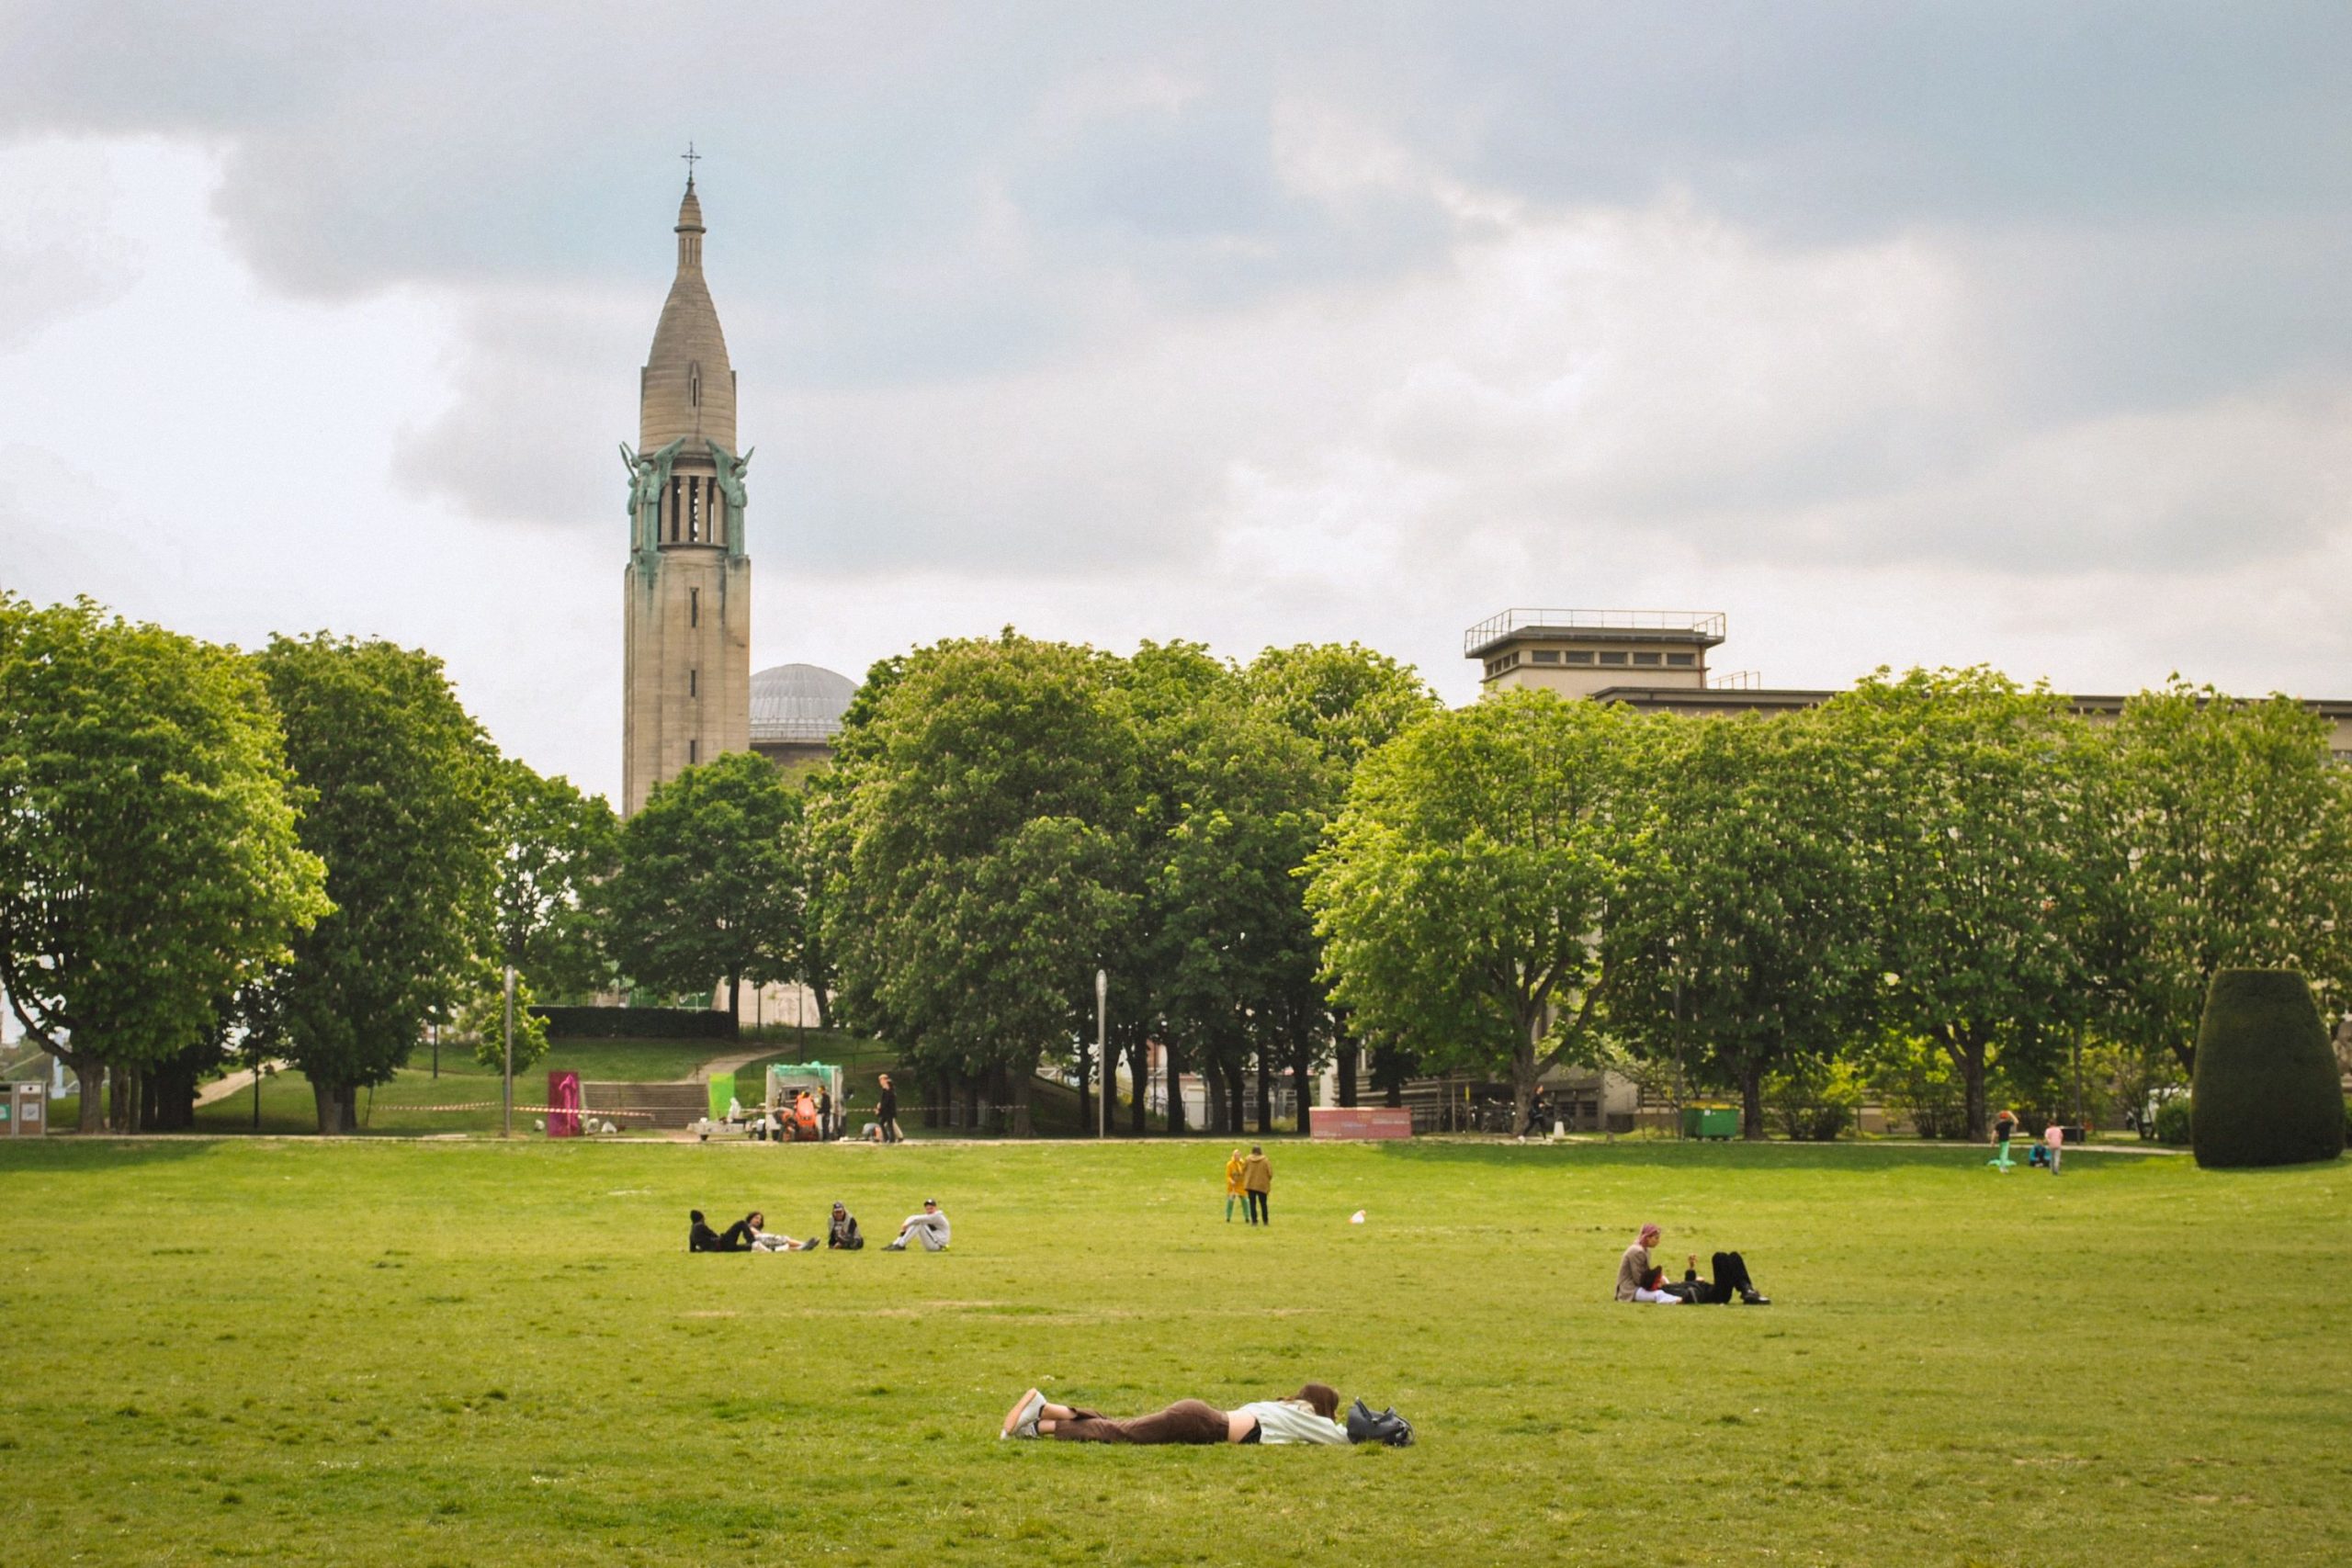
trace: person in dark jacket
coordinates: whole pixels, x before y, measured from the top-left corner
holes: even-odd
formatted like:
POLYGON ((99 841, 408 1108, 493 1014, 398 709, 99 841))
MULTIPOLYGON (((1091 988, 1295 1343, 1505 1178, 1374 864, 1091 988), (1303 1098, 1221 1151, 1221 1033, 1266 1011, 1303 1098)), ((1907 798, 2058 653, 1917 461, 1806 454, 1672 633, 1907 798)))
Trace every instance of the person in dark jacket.
POLYGON ((739 1252, 752 1250, 753 1232, 757 1229, 750 1216, 737 1222, 722 1235, 708 1226, 702 1211, 694 1210, 690 1212, 689 1252, 739 1252))
POLYGON ((865 1241, 856 1221, 841 1201, 832 1203, 827 1243, 828 1249, 859 1250, 864 1248, 865 1241))
POLYGON ((879 1093, 876 1117, 884 1143, 894 1143, 902 1140, 897 1122, 898 1104, 896 1092, 889 1074, 884 1073, 878 1076, 879 1093))

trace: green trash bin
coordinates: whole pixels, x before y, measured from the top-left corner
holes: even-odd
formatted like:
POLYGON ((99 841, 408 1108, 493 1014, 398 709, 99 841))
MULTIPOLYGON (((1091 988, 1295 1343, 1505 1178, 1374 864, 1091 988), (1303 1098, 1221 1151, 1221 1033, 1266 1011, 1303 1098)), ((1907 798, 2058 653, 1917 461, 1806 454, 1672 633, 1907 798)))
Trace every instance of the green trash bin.
POLYGON ((1731 1139, 1738 1135, 1739 1128, 1739 1112, 1731 1107, 1690 1106, 1683 1110, 1683 1133, 1686 1137, 1694 1138, 1731 1139))

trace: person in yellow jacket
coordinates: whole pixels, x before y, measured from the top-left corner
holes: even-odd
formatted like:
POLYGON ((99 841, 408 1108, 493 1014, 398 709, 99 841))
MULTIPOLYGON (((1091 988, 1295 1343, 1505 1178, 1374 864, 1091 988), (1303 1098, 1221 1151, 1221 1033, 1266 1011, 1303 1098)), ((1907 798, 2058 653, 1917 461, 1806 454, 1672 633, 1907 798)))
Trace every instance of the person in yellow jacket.
POLYGON ((1226 1201, 1225 1216, 1227 1223, 1230 1223, 1236 1201, 1244 1196, 1243 1177, 1245 1161, 1241 1150, 1237 1146, 1231 1153, 1225 1168, 1226 1186, 1226 1201))

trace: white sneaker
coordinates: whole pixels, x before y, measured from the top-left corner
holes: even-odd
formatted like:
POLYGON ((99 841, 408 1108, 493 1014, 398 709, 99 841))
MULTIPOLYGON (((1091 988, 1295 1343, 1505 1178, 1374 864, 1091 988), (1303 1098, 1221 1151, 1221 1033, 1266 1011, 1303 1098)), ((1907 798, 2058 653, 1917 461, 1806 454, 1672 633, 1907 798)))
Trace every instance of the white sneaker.
POLYGON ((1039 1437, 1038 1422, 1046 1403, 1040 1392, 1033 1388, 1025 1393, 1007 1417, 1000 1435, 1001 1440, 1007 1438, 1035 1439, 1039 1437))

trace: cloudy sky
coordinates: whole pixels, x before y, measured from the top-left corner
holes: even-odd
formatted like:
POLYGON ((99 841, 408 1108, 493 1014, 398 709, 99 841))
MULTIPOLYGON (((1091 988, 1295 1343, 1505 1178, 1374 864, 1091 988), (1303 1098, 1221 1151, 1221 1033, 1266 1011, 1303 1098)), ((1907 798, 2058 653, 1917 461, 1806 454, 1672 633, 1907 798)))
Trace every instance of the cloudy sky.
POLYGON ((1105 644, 1190 637, 1244 657, 1268 642, 1353 637, 1415 662, 1454 699, 1475 691, 1462 630, 1507 605, 1722 609, 1731 621, 1719 668, 1827 685, 1879 664, 1989 662, 2078 690, 2128 690, 2178 671, 2233 688, 2352 696, 2352 11, 2340 4, 1570 5, 437 5, 0 3, 0 582, 44 600, 86 592, 130 614, 227 640, 329 626, 434 648, 505 748, 607 793, 619 780, 623 440, 635 438, 635 382, 670 276, 684 143, 700 148, 708 277, 729 337, 753 470, 754 665, 805 660, 852 672, 916 642, 1002 626, 1105 644))

